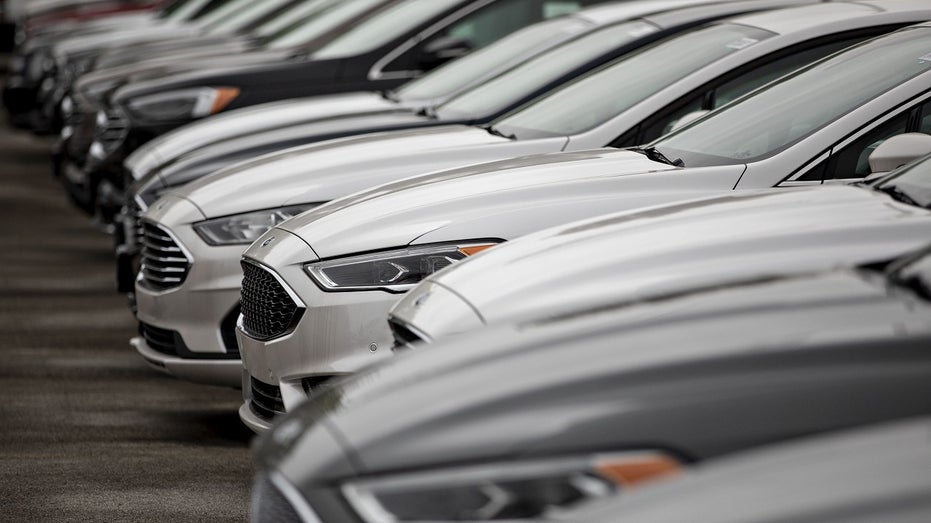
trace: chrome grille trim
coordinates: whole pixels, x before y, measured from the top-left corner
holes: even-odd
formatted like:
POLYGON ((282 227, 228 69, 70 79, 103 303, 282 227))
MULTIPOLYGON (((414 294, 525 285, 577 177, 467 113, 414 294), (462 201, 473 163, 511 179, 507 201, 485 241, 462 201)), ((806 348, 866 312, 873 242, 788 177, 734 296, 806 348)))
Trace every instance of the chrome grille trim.
POLYGON ((149 221, 142 221, 141 266, 140 272, 142 281, 151 288, 158 290, 170 289, 181 285, 185 279, 190 268, 191 260, 188 255, 167 229, 149 221))
POLYGON ((103 120, 97 119, 94 132, 94 139, 102 145, 105 152, 110 153, 114 151, 121 145, 128 135, 129 123, 128 119, 122 111, 114 109, 108 109, 103 112, 103 120))

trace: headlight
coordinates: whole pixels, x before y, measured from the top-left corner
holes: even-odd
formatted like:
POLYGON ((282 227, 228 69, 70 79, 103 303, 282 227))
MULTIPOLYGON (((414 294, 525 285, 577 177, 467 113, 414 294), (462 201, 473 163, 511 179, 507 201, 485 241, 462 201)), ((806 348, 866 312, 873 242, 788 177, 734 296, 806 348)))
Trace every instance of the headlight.
POLYGON ((162 120, 166 121, 205 117, 219 112, 235 99, 240 93, 240 89, 231 87, 211 88, 207 87, 181 90, 144 96, 131 100, 126 104, 130 112, 142 119, 149 120, 162 120))
POLYGON ((341 488, 345 498, 366 523, 518 520, 530 518, 546 518, 584 502, 616 494, 620 490, 642 482, 678 472, 682 464, 664 454, 652 452, 632 453, 519 463, 504 463, 423 473, 414 473, 348 483, 341 488))
POLYGON ((372 254, 311 263, 305 266, 307 273, 323 288, 329 290, 383 290, 401 292, 408 290, 427 276, 464 258, 495 245, 495 243, 464 243, 427 246, 381 252, 372 254))
POLYGON ((208 220, 195 224, 194 229, 200 237, 210 245, 226 245, 249 244, 276 225, 319 204, 304 204, 266 210, 247 213, 208 220))

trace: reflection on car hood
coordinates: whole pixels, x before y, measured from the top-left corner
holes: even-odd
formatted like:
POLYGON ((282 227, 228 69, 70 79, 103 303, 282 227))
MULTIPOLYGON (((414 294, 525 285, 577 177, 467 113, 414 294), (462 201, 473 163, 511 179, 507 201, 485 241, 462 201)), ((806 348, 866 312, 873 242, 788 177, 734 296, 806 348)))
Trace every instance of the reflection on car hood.
POLYGON ((451 289, 470 303, 488 323, 541 316, 579 309, 618 299, 632 299, 742 278, 855 265, 888 258, 926 243, 931 225, 931 212, 897 202, 885 195, 854 186, 841 186, 799 190, 736 194, 603 217, 543 231, 478 255, 428 280, 451 289))
POLYGON ((733 172, 717 184, 699 175, 692 177, 678 173, 662 176, 658 173, 673 171, 674 167, 649 160, 642 154, 614 149, 601 149, 589 151, 536 155, 471 166, 407 179, 373 188, 339 200, 289 221, 279 226, 300 236, 323 258, 433 241, 491 238, 508 239, 546 227, 652 202, 663 189, 686 198, 684 194, 731 189, 743 167, 716 170, 733 172), (621 200, 625 192, 630 192, 630 198, 621 200))
POLYGON ((326 119, 341 115, 363 113, 394 109, 397 105, 372 92, 361 92, 334 95, 320 96, 262 104, 220 114, 192 123, 154 139, 133 152, 125 163, 137 179, 157 167, 207 145, 225 141, 231 138, 299 123, 326 119))
POLYGON ((333 140, 287 150, 237 164, 178 189, 177 194, 190 199, 210 217, 299 203, 326 202, 372 186, 436 170, 547 150, 561 147, 563 140, 538 140, 524 143, 491 135, 482 129, 463 126, 446 126, 435 128, 372 134, 333 140))
MULTIPOLYGON (((737 283, 651 303, 553 322, 495 328, 403 354, 348 381, 295 413, 298 423, 315 424, 325 409, 327 425, 336 430, 368 474, 463 462, 648 447, 670 449, 692 458, 705 458, 763 442, 833 428, 870 418, 885 419, 931 408, 931 401, 904 390, 877 401, 849 401, 849 408, 825 409, 824 404, 838 404, 836 394, 854 394, 875 399, 876 381, 864 389, 854 380, 885 376, 880 364, 896 361, 897 368, 931 370, 928 343, 916 343, 900 350, 895 341, 930 334, 929 305, 905 290, 887 287, 885 278, 874 273, 841 271, 737 283), (830 369, 840 363, 850 364, 843 379, 830 369), (855 345, 866 340, 880 340, 881 350, 855 345), (773 414, 788 407, 796 414, 789 419, 773 414), (722 422, 737 414, 742 423, 722 422)), ((284 457, 297 467, 301 444, 270 449, 271 458, 284 457)))

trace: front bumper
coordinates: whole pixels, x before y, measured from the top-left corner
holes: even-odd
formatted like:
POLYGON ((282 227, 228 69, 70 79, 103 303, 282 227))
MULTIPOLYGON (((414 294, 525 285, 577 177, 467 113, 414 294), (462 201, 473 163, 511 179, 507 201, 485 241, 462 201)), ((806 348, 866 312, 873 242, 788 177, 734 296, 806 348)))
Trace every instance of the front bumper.
POLYGON ((189 256, 189 268, 182 282, 176 286, 158 288, 148 284, 141 275, 136 281, 135 290, 137 318, 143 327, 175 333, 178 341, 172 345, 172 355, 153 358, 153 353, 141 351, 142 345, 137 345, 137 349, 144 358, 180 369, 181 365, 178 360, 186 360, 188 368, 198 368, 197 372, 181 374, 180 370, 172 375, 202 383, 217 384, 217 377, 223 377, 223 386, 240 387, 242 372, 231 372, 239 363, 234 331, 238 310, 241 274, 238 262, 243 246, 214 247, 204 243, 194 231, 190 224, 202 219, 200 212, 188 201, 177 198, 168 198, 148 212, 147 219, 170 232, 189 256), (215 371, 206 372, 202 368, 212 364, 216 367, 215 371))
MULTIPOLYGON (((282 411, 289 411, 305 400, 314 389, 333 377, 354 373, 366 366, 390 357, 393 338, 386 321, 387 311, 400 296, 382 291, 360 292, 323 292, 302 269, 305 263, 317 258, 311 248, 298 237, 283 230, 275 229, 264 237, 276 236, 272 248, 262 246, 262 239, 255 242, 244 255, 244 259, 271 273, 303 303, 296 304, 303 309, 298 321, 289 332, 269 340, 259 340, 247 334, 240 324, 236 332, 244 367, 252 381, 247 385, 266 396, 280 394, 282 411)), ((255 395, 245 394, 245 410, 269 423, 280 412, 256 402, 255 395)))
POLYGON ((168 355, 155 350, 141 337, 135 337, 130 340, 130 344, 151 368, 180 379, 196 383, 223 386, 238 386, 241 378, 242 370, 241 360, 237 359, 220 360, 214 359, 191 359, 168 355))

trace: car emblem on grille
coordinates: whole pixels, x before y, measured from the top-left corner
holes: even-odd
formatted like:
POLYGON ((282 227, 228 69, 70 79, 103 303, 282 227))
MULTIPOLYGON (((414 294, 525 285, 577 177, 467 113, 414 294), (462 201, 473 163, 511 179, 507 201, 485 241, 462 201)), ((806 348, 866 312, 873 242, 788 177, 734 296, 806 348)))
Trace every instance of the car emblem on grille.
POLYGON ((268 246, 271 242, 275 240, 276 237, 274 236, 269 237, 269 238, 262 242, 260 246, 264 248, 264 247, 268 246))

